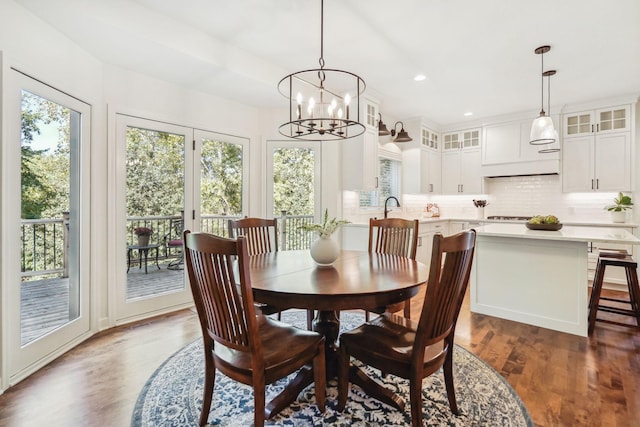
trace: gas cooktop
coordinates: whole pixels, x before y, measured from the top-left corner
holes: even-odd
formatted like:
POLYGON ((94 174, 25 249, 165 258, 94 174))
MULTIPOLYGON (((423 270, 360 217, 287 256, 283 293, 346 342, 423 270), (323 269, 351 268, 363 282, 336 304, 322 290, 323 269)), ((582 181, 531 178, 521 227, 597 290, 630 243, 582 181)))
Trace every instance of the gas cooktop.
POLYGON ((514 221, 527 221, 531 219, 533 217, 529 216, 488 216, 487 219, 490 220, 495 220, 514 221))

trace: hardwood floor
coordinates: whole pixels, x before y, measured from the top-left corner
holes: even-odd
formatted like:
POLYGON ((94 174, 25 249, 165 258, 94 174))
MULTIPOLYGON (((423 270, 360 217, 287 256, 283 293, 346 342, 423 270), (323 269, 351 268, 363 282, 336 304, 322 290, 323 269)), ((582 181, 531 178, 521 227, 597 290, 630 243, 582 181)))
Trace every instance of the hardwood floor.
MULTIPOLYGON (((598 323, 592 337, 584 338, 481 315, 469 313, 468 295, 457 325, 456 343, 475 353, 501 373, 514 388, 527 407, 536 426, 611 426, 630 427, 640 425, 640 330, 598 323)), ((74 426, 127 427, 139 392, 148 378, 164 360, 183 346, 200 336, 197 316, 189 309, 172 314, 106 331, 92 338, 0 396, 0 426, 23 427, 39 426, 66 427, 74 426)), ((412 317, 420 316, 420 295, 412 300, 412 317)))

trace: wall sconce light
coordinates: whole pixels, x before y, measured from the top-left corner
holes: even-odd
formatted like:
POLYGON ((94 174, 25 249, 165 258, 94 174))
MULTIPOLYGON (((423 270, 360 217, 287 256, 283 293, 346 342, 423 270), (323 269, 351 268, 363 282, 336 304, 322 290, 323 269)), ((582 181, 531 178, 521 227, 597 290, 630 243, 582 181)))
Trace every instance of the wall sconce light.
POLYGON ((392 141, 395 142, 407 142, 412 141, 412 139, 405 130, 401 121, 397 121, 394 125, 394 129, 392 129, 390 133, 393 136, 397 135, 396 134, 396 129, 398 124, 402 125, 401 126, 401 130, 397 133, 398 136, 392 141))
POLYGON ((379 114, 378 131, 378 135, 381 136, 386 136, 391 134, 391 133, 383 122, 381 116, 380 112, 379 114))

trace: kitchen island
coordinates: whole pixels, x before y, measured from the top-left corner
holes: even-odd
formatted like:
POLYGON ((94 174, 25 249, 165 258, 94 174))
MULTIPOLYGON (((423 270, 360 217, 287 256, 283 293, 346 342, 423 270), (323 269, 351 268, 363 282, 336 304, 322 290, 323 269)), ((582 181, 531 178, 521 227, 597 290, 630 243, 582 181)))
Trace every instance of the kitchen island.
POLYGON ((559 231, 528 230, 524 224, 501 224, 486 224, 477 228, 477 241, 471 277, 471 311, 587 337, 588 295, 587 260, 589 242, 598 242, 629 245, 640 245, 640 239, 625 230, 617 228, 599 228, 572 226, 565 226, 559 231))

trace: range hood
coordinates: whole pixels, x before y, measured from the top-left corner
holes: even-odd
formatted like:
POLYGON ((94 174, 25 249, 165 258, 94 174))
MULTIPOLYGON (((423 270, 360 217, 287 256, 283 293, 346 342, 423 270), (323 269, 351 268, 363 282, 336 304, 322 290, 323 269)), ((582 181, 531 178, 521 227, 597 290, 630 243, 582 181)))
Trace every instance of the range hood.
POLYGON ((560 163, 559 159, 550 159, 546 160, 542 160, 496 164, 482 165, 481 172, 483 177, 492 178, 500 177, 523 176, 550 175, 559 175, 560 169, 560 163))

